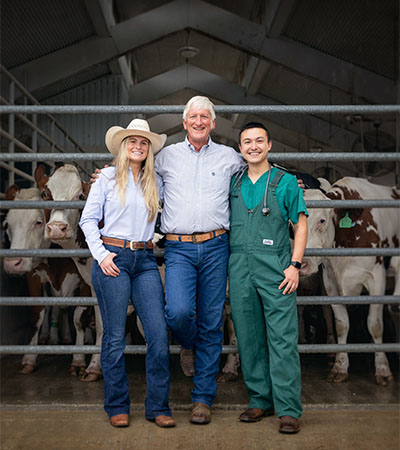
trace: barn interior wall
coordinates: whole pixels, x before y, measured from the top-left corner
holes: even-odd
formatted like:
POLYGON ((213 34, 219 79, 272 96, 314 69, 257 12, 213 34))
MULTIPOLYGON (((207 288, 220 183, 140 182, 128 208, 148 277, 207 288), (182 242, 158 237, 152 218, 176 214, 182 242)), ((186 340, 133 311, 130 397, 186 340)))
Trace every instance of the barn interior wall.
MULTIPOLYGON (((127 104, 128 96, 125 86, 120 75, 116 75, 96 80, 51 98, 42 104, 55 105, 122 105, 127 104)), ((126 125, 129 121, 129 119, 119 114, 61 114, 56 116, 57 120, 73 139, 83 148, 104 148, 104 131, 110 127, 117 124, 126 125)), ((63 136, 59 133, 54 136, 57 143, 65 148, 66 151, 75 151, 69 142, 64 142, 63 136)), ((39 151, 49 151, 48 143, 39 139, 39 151)), ((51 135, 51 125, 48 121, 44 121, 40 124, 46 132, 51 135)))

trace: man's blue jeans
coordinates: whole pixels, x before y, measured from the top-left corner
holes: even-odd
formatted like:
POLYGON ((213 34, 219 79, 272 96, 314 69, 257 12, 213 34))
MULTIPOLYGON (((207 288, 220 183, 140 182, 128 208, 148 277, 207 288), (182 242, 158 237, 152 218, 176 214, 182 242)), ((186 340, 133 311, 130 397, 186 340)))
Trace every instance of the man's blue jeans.
POLYGON ((226 294, 227 266, 229 253, 228 234, 224 234, 210 240, 197 244, 175 241, 167 241, 165 254, 166 270, 165 278, 166 298, 166 314, 167 324, 172 330, 177 341, 186 349, 196 349, 195 364, 194 388, 192 392, 192 401, 206 404, 211 406, 216 394, 216 380, 219 369, 219 361, 222 348, 222 316, 226 294))
POLYGON ((169 363, 169 347, 167 327, 165 320, 163 288, 155 259, 152 250, 138 250, 134 251, 108 245, 104 245, 108 250, 118 255, 114 257, 114 262, 120 270, 119 276, 113 277, 104 275, 97 262, 93 263, 92 276, 92 281, 99 303, 103 324, 103 333, 101 353, 101 363, 104 380, 104 408, 110 417, 119 414, 129 414, 130 406, 128 378, 126 373, 124 353, 125 345, 125 329, 127 308, 131 298, 144 330, 147 345, 146 368, 147 390, 145 404, 146 418, 151 420, 160 415, 172 415, 168 403, 170 382, 169 363))

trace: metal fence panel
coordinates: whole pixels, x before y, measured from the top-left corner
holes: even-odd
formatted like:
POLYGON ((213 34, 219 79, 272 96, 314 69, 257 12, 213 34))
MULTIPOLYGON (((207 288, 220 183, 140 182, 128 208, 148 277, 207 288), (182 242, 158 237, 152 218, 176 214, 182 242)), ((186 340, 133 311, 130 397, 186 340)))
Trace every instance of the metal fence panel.
MULTIPOLYGON (((218 114, 234 113, 257 114, 362 114, 370 113, 389 114, 400 114, 400 105, 244 105, 218 105, 214 107, 218 114)), ((0 105, 0 114, 136 114, 140 113, 148 114, 182 113, 184 107, 180 105, 58 105, 0 105)), ((358 153, 328 152, 324 153, 271 153, 270 158, 271 162, 296 161, 328 162, 343 161, 400 161, 400 152, 386 153, 358 153)), ((89 161, 98 161, 109 162, 114 157, 107 153, 68 153, 10 154, 2 153, 0 157, 0 161, 61 161, 66 162, 89 161)), ((299 345, 299 352, 304 353, 359 352, 367 353, 380 351, 385 352, 400 352, 400 344, 394 343, 384 344, 337 344, 299 345)), ((298 298, 298 305, 325 304, 400 304, 400 296, 355 296, 351 297, 305 296, 298 298)), ((100 353, 100 346, 31 346, 5 345, 0 347, 0 353, 24 354, 29 353, 49 354, 100 353)), ((3 297, 0 301, 0 305, 97 305, 96 297, 43 297, 39 298, 21 297, 3 297)), ((338 249, 307 249, 306 256, 389 256, 400 255, 400 249, 386 248, 343 248, 338 249)), ((351 200, 314 201, 306 202, 309 208, 333 207, 338 208, 368 208, 377 207, 386 208, 399 207, 400 202, 396 200, 351 200)), ((61 250, 39 249, 34 250, 0 249, 0 257, 28 257, 32 256, 51 257, 91 257, 89 250, 61 250)), ((8 209, 45 208, 57 209, 66 208, 81 209, 85 202, 49 202, 45 205, 41 202, 13 202, 1 201, 0 208, 8 209)), ((146 346, 127 346, 125 352, 129 354, 146 354, 146 346)), ((223 353, 237 353, 237 346, 223 346, 223 353)), ((176 354, 180 352, 181 346, 171 345, 170 352, 176 354)), ((155 250, 156 256, 163 256, 163 250, 155 250)))

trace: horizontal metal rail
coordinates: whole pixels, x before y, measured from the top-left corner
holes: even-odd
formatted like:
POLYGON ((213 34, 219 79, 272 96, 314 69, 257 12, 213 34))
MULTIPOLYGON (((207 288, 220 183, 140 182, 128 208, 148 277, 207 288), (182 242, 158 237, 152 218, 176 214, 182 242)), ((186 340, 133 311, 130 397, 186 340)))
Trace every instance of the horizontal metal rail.
MULTIPOLYGON (((299 353, 336 353, 340 352, 355 353, 395 352, 400 352, 400 344, 396 343, 374 344, 362 344, 355 343, 351 344, 308 344, 298 345, 299 353)), ((67 345, 41 345, 37 346, 21 345, 0 345, 0 354, 89 354, 100 353, 102 347, 94 345, 81 346, 67 345)), ((147 345, 130 345, 125 348, 125 354, 146 354, 147 350, 147 345)), ((222 353, 225 354, 238 352, 237 346, 233 346, 228 345, 222 347, 222 353)), ((177 345, 170 345, 170 354, 179 354, 181 351, 181 346, 177 345)))
POLYGON ((8 201, 0 201, 0 209, 83 209, 86 201, 28 201, 10 200, 8 201))
POLYGON ((341 304, 349 305, 370 304, 400 304, 400 296, 391 295, 383 296, 370 296, 364 295, 366 296, 297 296, 297 305, 318 305, 341 304))
MULTIPOLYGON (((306 249, 305 256, 379 256, 400 256, 400 248, 325 248, 311 248, 306 249)), ((0 257, 14 258, 17 257, 56 257, 60 258, 69 257, 78 257, 80 258, 91 257, 91 252, 87 249, 0 249, 0 257)), ((158 249, 154 249, 154 256, 164 256, 164 250, 158 249)))
MULTIPOLYGON (((45 159, 40 155, 47 155, 47 153, 37 153, 32 149, 4 130, 0 128, 0 135, 4 136, 22 150, 29 153, 0 153, 0 161, 28 162, 45 161, 50 167, 54 167, 54 163, 51 161, 64 161, 64 157, 61 155, 64 155, 64 150, 53 142, 54 147, 60 152, 58 153, 49 153, 54 157, 50 159, 45 159), (3 155, 8 155, 8 157, 3 157, 3 155)), ((77 161, 78 167, 83 173, 87 175, 92 175, 86 168, 82 166, 82 162, 86 161, 86 159, 81 160, 78 158, 73 159, 77 161)), ((74 155, 81 155, 81 153, 74 153, 74 155)), ((89 162, 93 159, 88 159, 89 162)))
MULTIPOLYGON (((34 297, 23 296, 19 297, 0 297, 0 306, 45 306, 49 305, 66 306, 93 306, 98 304, 96 297, 34 297)), ((297 296, 297 305, 315 305, 338 304, 351 304, 355 305, 362 304, 400 304, 400 296, 393 296, 389 295, 385 296, 366 296, 297 296)))
MULTIPOLYGON (((10 72, 6 70, 4 66, 0 64, 0 72, 2 72, 6 75, 3 79, 7 78, 12 81, 24 97, 33 103, 33 107, 41 106, 37 99, 33 96, 25 88, 10 72)), ((73 138, 69 136, 67 132, 55 119, 55 118, 48 114, 48 118, 50 122, 54 123, 54 125, 64 136, 68 141, 72 143, 77 150, 84 152, 84 151, 80 146, 73 138)), ((1 97, 2 102, 7 102, 6 108, 7 107, 14 107, 17 105, 13 105, 9 103, 8 104, 7 100, 1 97)))
MULTIPOLYGON (((389 199, 387 200, 379 199, 377 200, 306 200, 306 206, 311 209, 316 208, 400 208, 400 200, 389 199)), ((19 201, 7 200, 5 201, 0 201, 0 209, 83 209, 86 201, 19 201)))
MULTIPOLYGON (((215 105, 215 112, 218 114, 234 113, 251 114, 271 114, 273 113, 286 114, 387 114, 400 113, 400 105, 215 105)), ((184 109, 184 105, 39 105, 8 105, 4 106, 0 106, 0 114, 66 114, 136 114, 140 113, 145 114, 164 114, 171 113, 173 114, 182 113, 184 109)))
MULTIPOLYGON (((16 117, 23 122, 33 130, 31 131, 36 131, 41 137, 56 149, 60 151, 60 152, 64 152, 65 151, 62 147, 57 144, 55 140, 54 140, 44 132, 36 125, 31 121, 24 116, 20 114, 16 117)), ((17 141, 19 142, 16 138, 11 135, 7 133, 4 133, 3 130, 1 132, 10 140, 15 142, 17 141)), ((34 152, 29 147, 25 146, 24 145, 24 149, 30 153, 34 152)))
MULTIPOLYGON (((0 135, 5 137, 11 142, 21 149, 22 150, 27 152, 31 155, 35 155, 35 152, 29 147, 25 144, 23 143, 15 137, 10 134, 4 130, 0 128, 0 135)), ((14 153, 9 153, 10 156, 14 155, 14 153)), ((11 158, 13 159, 8 159, 13 161, 15 159, 11 158)), ((14 161, 18 162, 17 160, 14 161)))
MULTIPOLYGON (((268 158, 270 162, 294 161, 297 162, 324 162, 362 161, 400 161, 400 154, 397 152, 367 152, 363 153, 353 152, 334 152, 312 153, 302 153, 291 152, 287 153, 273 153, 269 154, 268 158)), ((61 161, 67 163, 71 163, 85 161, 97 161, 110 162, 114 157, 109 153, 15 153, 0 153, 0 161, 30 162, 35 161, 61 161)))

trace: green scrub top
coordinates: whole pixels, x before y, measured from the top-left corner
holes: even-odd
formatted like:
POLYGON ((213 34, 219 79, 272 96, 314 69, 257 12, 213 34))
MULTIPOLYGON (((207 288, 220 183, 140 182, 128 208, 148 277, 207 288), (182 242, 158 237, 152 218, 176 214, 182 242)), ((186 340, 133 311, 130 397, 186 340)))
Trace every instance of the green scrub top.
MULTIPOLYGON (((298 222, 299 213, 304 212, 308 216, 307 209, 303 197, 302 189, 299 188, 296 177, 285 172, 276 189, 276 196, 279 207, 285 220, 289 220, 294 224, 298 222)), ((264 196, 266 183, 269 171, 266 172, 254 183, 249 179, 247 169, 242 178, 241 191, 243 199, 248 209, 253 209, 262 201, 264 196)), ((272 180, 279 169, 272 167, 270 182, 272 180)))

